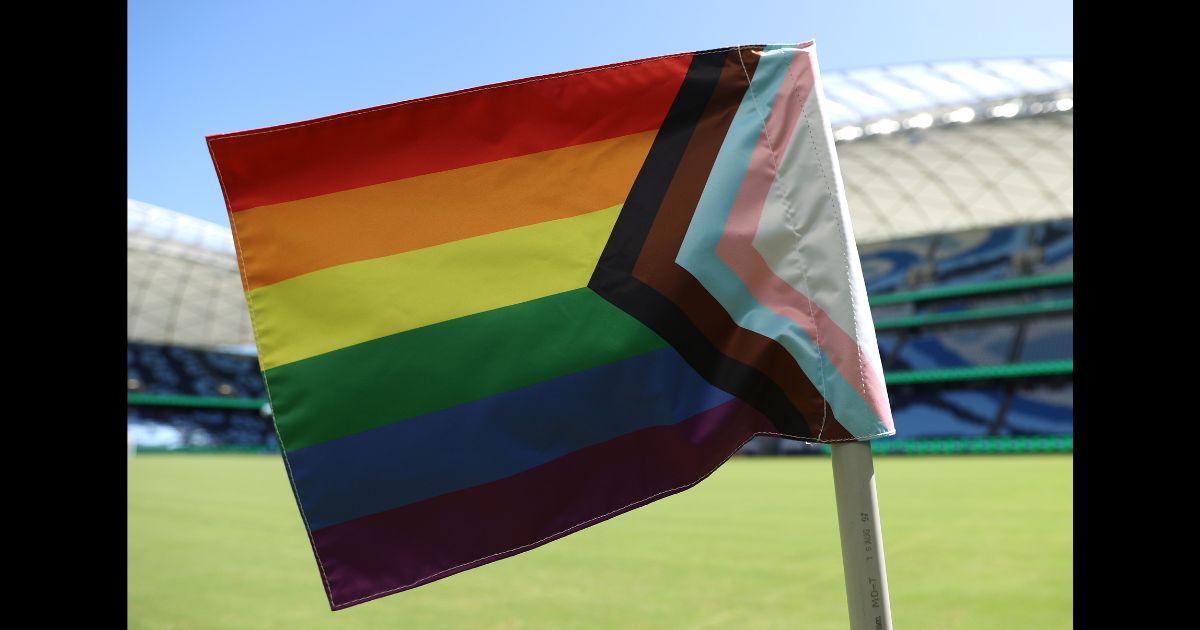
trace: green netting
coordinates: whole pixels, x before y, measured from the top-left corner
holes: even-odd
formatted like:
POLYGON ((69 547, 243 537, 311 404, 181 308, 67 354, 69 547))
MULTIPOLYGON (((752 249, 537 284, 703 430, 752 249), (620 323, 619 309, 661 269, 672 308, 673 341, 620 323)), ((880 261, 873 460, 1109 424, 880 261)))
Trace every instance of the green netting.
POLYGON ((131 405, 148 406, 217 408, 244 409, 259 409, 268 401, 264 399, 230 398, 203 396, 167 394, 151 394, 129 393, 127 397, 127 404, 131 405))
MULTIPOLYGON (((1024 453, 1060 453, 1073 451, 1073 435, 1054 435, 1052 436, 999 436, 948 438, 921 438, 911 439, 889 438, 871 441, 872 453, 879 454, 930 455, 1024 453)), ((830 452, 830 445, 822 445, 821 449, 825 454, 830 452)))
POLYGON ((1022 277, 989 282, 941 287, 880 295, 869 297, 869 305, 878 306, 910 302, 935 300, 976 295, 1042 288, 1069 284, 1073 284, 1073 273, 1040 276, 1022 277))
POLYGON ((885 373, 885 381, 887 385, 896 385, 975 380, 1019 378, 1041 376, 1064 375, 1073 373, 1073 360, 1047 361, 997 365, 894 372, 885 373))
POLYGON ((999 318, 1035 315, 1069 311, 1073 310, 1073 300, 1058 300, 1038 303, 1007 306, 953 312, 925 314, 877 320, 874 327, 879 330, 957 323, 999 318))

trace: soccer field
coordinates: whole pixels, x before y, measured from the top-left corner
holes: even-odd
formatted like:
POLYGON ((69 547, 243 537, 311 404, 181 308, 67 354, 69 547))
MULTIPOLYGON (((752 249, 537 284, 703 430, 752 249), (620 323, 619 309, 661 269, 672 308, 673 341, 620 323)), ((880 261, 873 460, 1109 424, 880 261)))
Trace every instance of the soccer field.
MULTIPOLYGON (((128 474, 128 615, 131 628, 783 628, 842 629, 848 624, 829 457, 735 458, 696 487, 517 556, 337 613, 331 611, 279 456, 147 455, 130 460, 128 474)), ((1072 459, 1070 455, 876 457, 876 471, 894 619, 897 628, 1031 629, 1072 627, 1072 459)))

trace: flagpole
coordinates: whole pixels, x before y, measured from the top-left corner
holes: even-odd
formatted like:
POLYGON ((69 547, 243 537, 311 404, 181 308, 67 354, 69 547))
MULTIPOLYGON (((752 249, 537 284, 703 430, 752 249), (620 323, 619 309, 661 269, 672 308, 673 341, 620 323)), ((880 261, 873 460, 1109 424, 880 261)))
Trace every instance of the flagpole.
POLYGON ((851 630, 892 630, 892 623, 872 456, 869 442, 831 443, 832 463, 851 630))

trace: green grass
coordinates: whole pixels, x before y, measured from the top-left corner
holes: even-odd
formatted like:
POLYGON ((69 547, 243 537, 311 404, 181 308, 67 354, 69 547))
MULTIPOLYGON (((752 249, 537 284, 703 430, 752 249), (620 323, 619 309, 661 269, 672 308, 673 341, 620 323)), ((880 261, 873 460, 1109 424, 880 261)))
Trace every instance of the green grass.
MULTIPOLYGON (((128 615, 130 628, 846 628, 847 616, 829 458, 733 459, 699 486, 523 554, 408 591, 334 613, 329 611, 317 569, 279 457, 230 455, 149 455, 130 460, 128 479, 128 615)), ((877 457, 876 469, 893 612, 896 628, 1036 629, 1072 627, 1072 459, 1070 455, 877 457)))

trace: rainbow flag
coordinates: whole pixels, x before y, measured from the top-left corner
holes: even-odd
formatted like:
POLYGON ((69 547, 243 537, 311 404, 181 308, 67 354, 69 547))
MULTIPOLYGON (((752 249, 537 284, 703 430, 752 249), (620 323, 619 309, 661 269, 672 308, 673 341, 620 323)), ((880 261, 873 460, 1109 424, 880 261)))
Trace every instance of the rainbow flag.
POLYGON ((335 610, 418 586, 537 546, 697 484, 758 433, 816 442, 863 440, 894 434, 882 371, 811 42, 784 46, 745 46, 652 58, 491 85, 287 125, 208 137, 208 144, 226 200, 260 359, 287 468, 331 606, 335 610))

